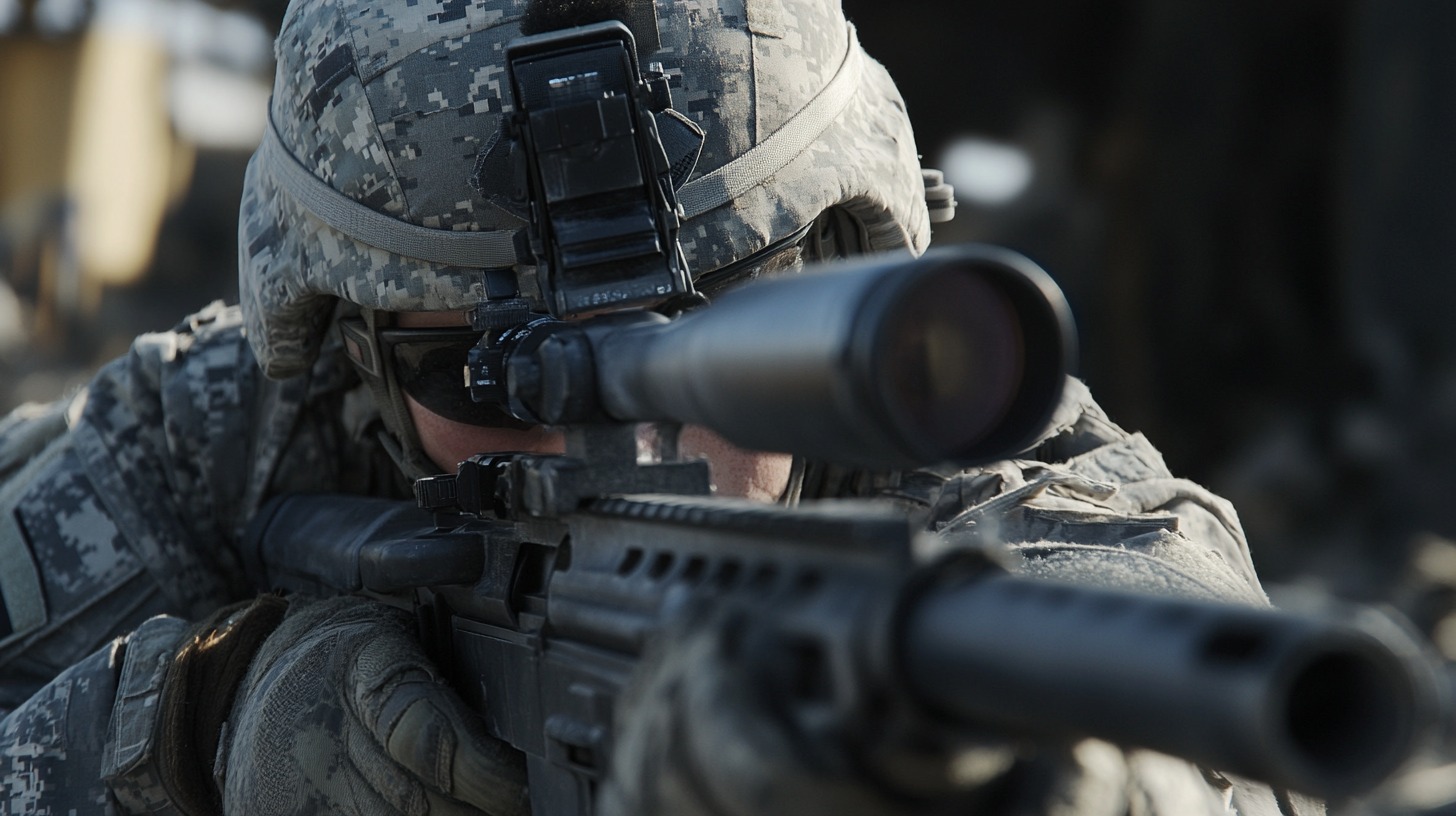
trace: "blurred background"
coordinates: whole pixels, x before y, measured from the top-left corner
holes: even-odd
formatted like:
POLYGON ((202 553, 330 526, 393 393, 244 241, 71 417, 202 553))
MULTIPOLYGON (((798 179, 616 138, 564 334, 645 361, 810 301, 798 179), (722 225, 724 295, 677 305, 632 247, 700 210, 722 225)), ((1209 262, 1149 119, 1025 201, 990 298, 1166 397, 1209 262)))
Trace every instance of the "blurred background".
POLYGON ((0 411, 30 400, 50 400, 80 385, 96 366, 124 352, 136 333, 167 328, 213 298, 236 301, 235 236, 242 170, 262 131, 272 68, 272 31, 283 7, 230 7, 191 0, 0 0, 0 411))
POLYGON ((1082 331, 1082 375, 1115 421, 1148 434, 1177 474, 1202 482, 1233 501, 1246 525, 1260 572, 1270 584, 1319 587, 1348 597, 1397 603, 1450 655, 1456 655, 1456 620, 1451 617, 1456 551, 1456 241, 1456 3, 1431 0, 1024 0, 1015 3, 933 0, 904 4, 845 0, 867 49, 887 64, 906 97, 926 163, 944 169, 961 203, 955 220, 937 231, 936 241, 989 241, 1021 250, 1051 271, 1069 294, 1082 331))
MULTIPOLYGON (((1456 3, 1438 0, 916 0, 914 4, 844 0, 868 50, 888 65, 904 92, 927 164, 945 170, 961 202, 957 220, 938 229, 937 242, 986 241, 1014 247, 1043 264, 1065 286, 1081 323, 1082 375, 1117 422, 1148 434, 1175 470, 1233 499, 1246 523, 1261 572, 1273 585, 1325 587, 1347 597, 1390 602, 1405 610, 1448 656, 1456 654, 1456 320, 1456 157, 1456 3)), ((229 4, 182 0, 0 0, 0 409, 66 394, 143 331, 164 329, 213 298, 235 301, 235 224, 241 171, 261 132, 280 3, 229 4)))

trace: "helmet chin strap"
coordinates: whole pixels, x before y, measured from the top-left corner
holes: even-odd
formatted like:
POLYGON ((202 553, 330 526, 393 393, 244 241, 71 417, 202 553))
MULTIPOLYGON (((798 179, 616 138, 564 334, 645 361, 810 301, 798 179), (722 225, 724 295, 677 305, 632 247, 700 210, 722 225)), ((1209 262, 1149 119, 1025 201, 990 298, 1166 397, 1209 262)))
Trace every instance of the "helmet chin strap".
MULTIPOLYGON (((386 363, 381 360, 376 373, 356 366, 362 379, 369 387, 385 427, 379 434, 379 441, 405 477, 411 481, 439 473, 439 467, 426 455, 408 408, 404 394, 386 363)), ((379 310, 362 308, 360 312, 371 337, 377 337, 379 310)), ((373 344, 377 351, 379 345, 376 340, 373 344)), ((375 360, 381 359, 376 352, 375 360)))

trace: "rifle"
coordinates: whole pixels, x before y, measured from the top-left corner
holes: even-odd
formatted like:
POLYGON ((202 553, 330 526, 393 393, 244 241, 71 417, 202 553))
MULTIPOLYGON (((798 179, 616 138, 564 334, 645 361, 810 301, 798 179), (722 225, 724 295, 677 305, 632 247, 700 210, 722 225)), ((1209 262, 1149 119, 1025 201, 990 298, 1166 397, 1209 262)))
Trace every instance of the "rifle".
POLYGON ((1054 741, 1090 737, 1163 751, 1211 767, 1329 798, 1367 791, 1409 758, 1434 710, 1434 679, 1407 640, 1377 627, 1256 608, 1096 589, 1013 576, 988 549, 947 547, 922 531, 905 510, 871 500, 830 500, 785 507, 712 497, 704 463, 679 461, 668 432, 650 457, 639 451, 635 422, 702 423, 742 446, 880 467, 994 460, 1021 450, 1036 439, 1058 399, 1071 353, 1066 305, 1043 272, 1013 252, 965 246, 915 260, 879 258, 750 285, 674 320, 632 312, 523 330, 501 338, 493 365, 508 383, 512 412, 568 429, 565 456, 482 454, 415 486, 419 505, 360 497, 289 496, 272 500, 249 530, 245 551, 265 585, 313 593, 366 592, 413 606, 431 655, 494 735, 525 752, 533 812, 587 816, 613 757, 618 701, 648 651, 672 646, 664 633, 691 608, 726 608, 753 633, 743 655, 806 744, 847 755, 884 780, 925 776, 969 728, 1054 741))

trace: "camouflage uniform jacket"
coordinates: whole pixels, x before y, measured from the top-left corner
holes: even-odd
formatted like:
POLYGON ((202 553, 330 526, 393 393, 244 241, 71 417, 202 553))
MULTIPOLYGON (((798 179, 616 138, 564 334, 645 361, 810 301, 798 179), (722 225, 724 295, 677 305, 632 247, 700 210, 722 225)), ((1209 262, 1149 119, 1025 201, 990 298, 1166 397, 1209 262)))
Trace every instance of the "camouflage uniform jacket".
MULTIPOLYGON (((235 310, 213 305, 170 332, 141 336, 127 356, 104 368, 78 397, 43 409, 22 409, 0 422, 0 775, 0 812, 27 814, 165 811, 168 803, 150 775, 150 733, 161 674, 187 620, 250 594, 235 549, 240 533, 264 498, 284 491, 392 494, 403 486, 373 434, 367 396, 337 354, 325 354, 309 375, 277 383, 261 377, 235 310)), ((1027 572, 1264 604, 1241 530, 1230 506, 1197 486, 1171 477, 1149 443, 1112 425, 1075 380, 1047 438, 1029 457, 960 473, 924 471, 877 479, 810 468, 804 484, 806 496, 885 491, 928 512, 928 523, 951 540, 992 534, 1009 546, 1027 572)), ((1265 788, 1242 785, 1157 755, 1089 743, 1078 748, 1081 762, 1105 769, 1095 804, 1084 791, 1066 794, 1060 812, 1222 813, 1230 801, 1246 814, 1291 811, 1265 788), (1181 768, 1177 773, 1143 773, 1166 765, 1181 768)))

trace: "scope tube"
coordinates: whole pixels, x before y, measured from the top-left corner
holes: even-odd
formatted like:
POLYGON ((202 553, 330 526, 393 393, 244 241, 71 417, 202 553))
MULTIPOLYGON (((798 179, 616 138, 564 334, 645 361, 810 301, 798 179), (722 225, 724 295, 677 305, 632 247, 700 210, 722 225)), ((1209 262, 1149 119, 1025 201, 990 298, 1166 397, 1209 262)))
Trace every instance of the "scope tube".
POLYGON ((932 252, 919 259, 885 256, 751 284, 671 323, 604 332, 593 337, 600 401, 607 414, 621 421, 669 420, 707 426, 741 447, 786 452, 847 464, 906 467, 944 461, 969 464, 1004 457, 1034 442, 1058 402, 1074 352, 1074 332, 1065 298, 1047 275, 1023 256, 999 248, 971 245, 932 252))

